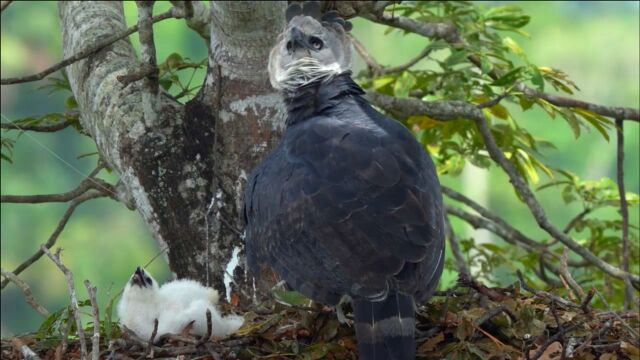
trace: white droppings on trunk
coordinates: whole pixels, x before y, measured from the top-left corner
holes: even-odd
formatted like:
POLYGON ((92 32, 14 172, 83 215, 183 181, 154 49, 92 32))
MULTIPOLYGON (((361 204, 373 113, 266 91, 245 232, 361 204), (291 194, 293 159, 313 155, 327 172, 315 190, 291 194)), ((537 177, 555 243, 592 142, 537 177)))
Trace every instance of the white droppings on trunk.
POLYGON ((233 249, 231 260, 227 264, 225 269, 224 278, 224 282, 227 302, 231 300, 231 284, 234 280, 233 279, 233 274, 236 268, 239 264, 239 255, 241 248, 237 246, 233 249))
POLYGON ((229 104, 229 108, 236 113, 244 116, 248 115, 248 111, 250 111, 261 119, 261 121, 270 123, 273 130, 281 130, 284 124, 283 115, 279 110, 283 108, 282 104, 282 100, 279 94, 275 92, 263 95, 256 95, 250 96, 234 101, 229 104))
POLYGON ((247 175, 244 169, 240 169, 240 174, 237 179, 234 185, 235 196, 236 202, 236 208, 238 209, 242 209, 243 207, 243 198, 242 194, 244 186, 244 185, 247 181, 247 175))

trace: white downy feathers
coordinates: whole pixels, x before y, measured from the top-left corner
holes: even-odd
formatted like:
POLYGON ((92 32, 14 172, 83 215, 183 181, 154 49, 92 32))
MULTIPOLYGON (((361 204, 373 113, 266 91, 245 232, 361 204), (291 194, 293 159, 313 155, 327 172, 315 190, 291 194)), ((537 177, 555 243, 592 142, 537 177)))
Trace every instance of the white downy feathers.
POLYGON ((210 310, 212 317, 212 335, 218 337, 224 337, 234 332, 240 328, 244 320, 241 316, 233 315, 222 317, 216 306, 219 299, 218 291, 204 286, 198 282, 188 279, 173 280, 159 287, 156 281, 142 269, 138 268, 125 287, 123 294, 118 306, 118 313, 121 323, 143 339, 149 339, 154 327, 154 320, 158 318, 158 325, 157 338, 166 333, 180 333, 193 321, 192 334, 203 336, 207 333, 206 310, 210 310))

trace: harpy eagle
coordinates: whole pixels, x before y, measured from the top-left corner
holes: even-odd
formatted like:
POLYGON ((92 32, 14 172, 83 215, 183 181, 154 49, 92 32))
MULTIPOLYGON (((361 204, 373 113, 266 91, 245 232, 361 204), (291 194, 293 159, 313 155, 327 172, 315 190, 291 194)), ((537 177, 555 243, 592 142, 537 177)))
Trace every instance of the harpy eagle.
POLYGON ((248 180, 245 192, 246 252, 249 268, 256 274, 260 265, 269 265, 292 287, 313 300, 334 306, 347 297, 352 301, 360 359, 413 359, 415 354, 415 305, 427 300, 436 287, 442 272, 444 259, 443 207, 440 187, 432 159, 402 124, 379 113, 363 98, 364 92, 351 78, 351 49, 347 32, 352 27, 333 11, 320 16, 319 4, 310 2, 301 7, 295 3, 286 10, 287 24, 269 58, 269 74, 272 85, 282 93, 287 109, 286 128, 280 143, 253 171, 248 180))

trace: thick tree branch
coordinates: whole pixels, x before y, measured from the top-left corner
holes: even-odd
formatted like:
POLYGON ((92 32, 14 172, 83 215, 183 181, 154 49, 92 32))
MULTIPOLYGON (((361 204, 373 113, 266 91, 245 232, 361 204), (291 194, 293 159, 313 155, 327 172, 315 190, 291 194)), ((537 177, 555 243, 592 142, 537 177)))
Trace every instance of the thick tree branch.
POLYGON ((374 22, 394 27, 418 34, 428 38, 437 39, 443 39, 451 43, 455 42, 459 39, 458 30, 454 24, 446 22, 424 22, 401 16, 398 16, 383 12, 378 14, 368 13, 361 13, 360 16, 374 22))
POLYGON ((433 49, 433 48, 428 45, 416 56, 403 64, 395 66, 383 67, 373 58, 364 46, 356 37, 350 34, 350 38, 354 48, 356 51, 367 65, 371 74, 375 77, 391 73, 401 72, 410 68, 423 59, 429 56, 433 49))
POLYGON ((80 344, 80 351, 81 359, 87 359, 87 350, 84 329, 81 319, 80 310, 79 310, 77 297, 74 285, 73 274, 61 261, 59 256, 60 248, 55 255, 50 252, 48 246, 42 245, 40 249, 54 262, 64 275, 67 281, 67 285, 69 292, 71 309, 76 323, 77 332, 80 344))
MULTIPOLYGON (((0 85, 7 85, 35 81, 40 80, 57 71, 80 60, 84 59, 114 43, 125 38, 138 31, 138 25, 135 25, 124 31, 109 37, 104 40, 94 44, 89 45, 84 49, 80 50, 72 56, 67 57, 60 62, 36 74, 4 79, 0 79, 0 85)), ((182 13, 178 9, 173 8, 162 14, 156 16, 151 20, 155 23, 170 18, 182 18, 182 13)))
POLYGON ((208 43, 210 39, 210 11, 203 1, 197 0, 193 1, 170 1, 174 6, 183 8, 185 16, 184 17, 188 27, 197 32, 208 43))
POLYGON ((474 120, 484 117, 481 110, 475 105, 464 101, 449 101, 441 100, 428 102, 412 98, 398 98, 371 91, 367 93, 367 97, 373 104, 386 110, 395 116, 404 119, 413 115, 426 115, 436 120, 447 121, 461 119, 470 119, 474 120))
POLYGON ((5 279, 13 283, 21 290, 25 297, 27 303, 35 310, 44 317, 46 317, 49 315, 49 311, 38 303, 35 299, 31 290, 27 283, 23 281, 17 276, 13 273, 0 268, 0 272, 5 279))
MULTIPOLYGON (((93 199, 108 196, 103 192, 93 191, 89 191, 77 197, 70 205, 59 222, 56 228, 47 241, 44 246, 48 249, 52 247, 56 242, 59 236, 64 229, 69 220, 78 206, 86 201, 93 199)), ((45 252, 40 249, 28 259, 17 267, 12 273, 18 275, 41 257, 45 252)), ((8 279, 4 279, 0 285, 0 289, 4 289, 8 283, 8 279)))
POLYGON ((143 64, 150 72, 143 78, 142 99, 142 106, 144 113, 145 125, 152 126, 157 123, 159 83, 159 69, 157 68, 156 53, 153 29, 152 16, 154 1, 145 0, 136 2, 138 9, 138 19, 140 46, 140 53, 143 64))

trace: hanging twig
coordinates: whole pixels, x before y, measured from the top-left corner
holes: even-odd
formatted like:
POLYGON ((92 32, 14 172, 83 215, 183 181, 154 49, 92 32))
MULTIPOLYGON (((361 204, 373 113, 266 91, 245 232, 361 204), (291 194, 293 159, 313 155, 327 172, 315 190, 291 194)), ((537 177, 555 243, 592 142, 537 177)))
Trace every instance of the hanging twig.
POLYGON ((65 276, 70 297, 70 305, 76 324, 78 337, 80 344, 81 359, 87 359, 87 350, 84 329, 81 320, 76 293, 74 285, 73 274, 61 261, 59 256, 60 248, 54 256, 44 244, 40 248, 57 266, 62 271, 65 276))

